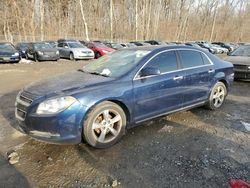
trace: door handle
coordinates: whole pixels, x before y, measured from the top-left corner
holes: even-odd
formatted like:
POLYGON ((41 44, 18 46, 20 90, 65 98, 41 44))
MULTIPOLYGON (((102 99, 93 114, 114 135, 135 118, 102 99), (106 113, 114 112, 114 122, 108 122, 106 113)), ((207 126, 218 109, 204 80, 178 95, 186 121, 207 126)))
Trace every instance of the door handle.
POLYGON ((214 73, 216 71, 214 69, 210 69, 209 71, 208 69, 208 73, 214 73))
POLYGON ((182 80, 183 78, 183 76, 176 76, 172 79, 176 81, 178 80, 182 80))

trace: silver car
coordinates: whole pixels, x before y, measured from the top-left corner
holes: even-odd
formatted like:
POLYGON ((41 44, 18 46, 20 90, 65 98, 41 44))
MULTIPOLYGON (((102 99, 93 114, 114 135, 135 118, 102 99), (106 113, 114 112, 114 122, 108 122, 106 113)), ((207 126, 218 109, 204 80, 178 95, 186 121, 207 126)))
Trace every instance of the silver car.
POLYGON ((94 57, 94 52, 90 49, 85 46, 79 42, 75 41, 63 41, 58 43, 58 48, 60 55, 61 58, 69 58, 70 60, 87 59, 93 59, 94 57))

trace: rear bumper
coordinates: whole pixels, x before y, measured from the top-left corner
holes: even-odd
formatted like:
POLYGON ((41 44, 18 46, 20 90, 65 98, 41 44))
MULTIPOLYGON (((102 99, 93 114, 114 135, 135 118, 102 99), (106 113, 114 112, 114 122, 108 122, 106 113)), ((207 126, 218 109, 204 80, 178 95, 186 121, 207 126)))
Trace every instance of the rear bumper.
POLYGON ((74 55, 75 60, 76 59, 94 59, 94 53, 92 54, 76 53, 74 55))

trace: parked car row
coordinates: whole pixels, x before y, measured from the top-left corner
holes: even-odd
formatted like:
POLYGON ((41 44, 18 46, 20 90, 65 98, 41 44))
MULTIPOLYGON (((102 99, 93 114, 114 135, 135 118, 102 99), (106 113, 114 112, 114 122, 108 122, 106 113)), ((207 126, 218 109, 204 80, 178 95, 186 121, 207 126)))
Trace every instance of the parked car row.
POLYGON ((228 54, 235 50, 239 45, 230 43, 216 42, 210 43, 206 41, 192 41, 183 43, 179 42, 166 42, 157 40, 137 41, 126 42, 117 43, 119 42, 102 41, 98 40, 94 41, 72 40, 60 39, 56 41, 31 42, 33 43, 23 42, 19 43, 15 46, 10 43, 0 43, 0 62, 18 62, 22 58, 31 59, 35 61, 57 60, 61 58, 67 58, 71 60, 89 59, 98 58, 119 49, 135 47, 140 46, 163 45, 175 45, 192 46, 209 52, 215 54, 225 53, 228 54))

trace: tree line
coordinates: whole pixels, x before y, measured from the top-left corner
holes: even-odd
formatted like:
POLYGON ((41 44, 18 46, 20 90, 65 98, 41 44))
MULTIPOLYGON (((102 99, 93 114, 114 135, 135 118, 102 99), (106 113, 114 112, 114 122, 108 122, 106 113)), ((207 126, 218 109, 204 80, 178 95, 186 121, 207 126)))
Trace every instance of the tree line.
POLYGON ((98 39, 103 40, 120 41, 143 40, 154 39, 166 41, 182 41, 201 40, 216 41, 239 42, 245 42, 250 41, 250 0, 21 0, 1 0, 0 12, 1 16, 0 23, 0 40, 15 42, 22 41, 55 40, 62 38, 72 38, 86 40, 91 40, 98 39))

